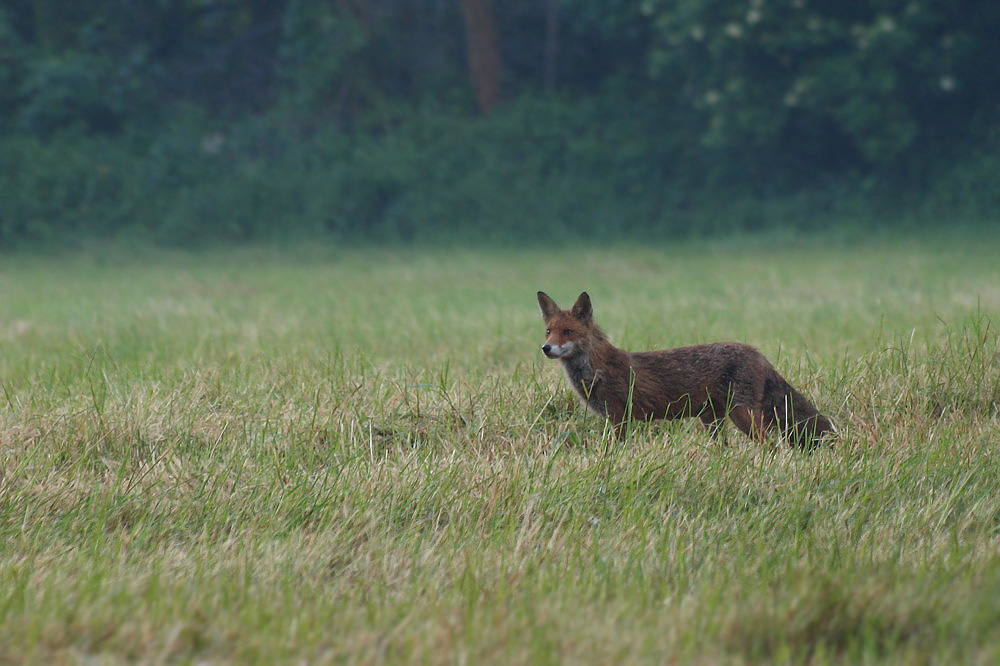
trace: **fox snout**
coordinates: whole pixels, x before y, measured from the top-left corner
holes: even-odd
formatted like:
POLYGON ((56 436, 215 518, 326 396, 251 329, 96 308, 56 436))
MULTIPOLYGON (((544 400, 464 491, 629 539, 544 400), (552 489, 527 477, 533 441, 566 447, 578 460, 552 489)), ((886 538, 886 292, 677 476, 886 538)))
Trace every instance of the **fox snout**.
POLYGON ((574 352, 574 345, 571 341, 561 345, 554 345, 547 342, 542 347, 542 351, 548 358, 553 359, 561 358, 569 356, 574 352))

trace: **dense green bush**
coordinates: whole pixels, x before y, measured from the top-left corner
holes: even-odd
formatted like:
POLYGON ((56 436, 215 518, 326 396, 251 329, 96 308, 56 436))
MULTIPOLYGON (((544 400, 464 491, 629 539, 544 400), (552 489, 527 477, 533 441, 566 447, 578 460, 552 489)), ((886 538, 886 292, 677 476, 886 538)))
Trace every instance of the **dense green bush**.
POLYGON ((658 239, 783 228, 802 232, 847 225, 934 223, 943 213, 979 224, 995 221, 1000 202, 993 182, 1000 153, 990 136, 968 159, 923 173, 913 186, 868 174, 816 180, 810 174, 777 176, 778 168, 747 174, 723 152, 696 150, 659 128, 665 120, 653 113, 614 111, 615 94, 602 99, 572 102, 540 98, 524 99, 485 119, 459 113, 398 107, 383 114, 383 128, 348 129, 335 125, 304 135, 275 119, 257 119, 223 125, 196 114, 182 115, 163 132, 120 136, 62 134, 45 139, 19 136, 0 139, 0 238, 4 244, 66 242, 79 238, 135 235, 166 243, 188 245, 207 241, 256 240, 321 236, 353 242, 504 242, 563 243, 581 240, 658 239))

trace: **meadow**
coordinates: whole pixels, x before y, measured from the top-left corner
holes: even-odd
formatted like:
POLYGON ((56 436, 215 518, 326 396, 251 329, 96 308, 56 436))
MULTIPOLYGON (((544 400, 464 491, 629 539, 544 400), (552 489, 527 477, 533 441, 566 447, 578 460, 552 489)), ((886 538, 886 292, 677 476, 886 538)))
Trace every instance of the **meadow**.
POLYGON ((679 246, 511 250, 239 249, 190 252, 90 250, 74 255, 0 257, 0 663, 815 663, 998 663, 1000 650, 1000 241, 939 239, 892 241, 691 242, 679 246), (835 442, 812 453, 753 443, 730 427, 727 444, 709 438, 697 420, 637 425, 626 442, 612 441, 605 423, 576 404, 557 365, 540 354, 543 329, 534 295, 541 288, 565 305, 587 289, 598 321, 617 345, 634 350, 729 339, 754 344, 839 427, 835 442))

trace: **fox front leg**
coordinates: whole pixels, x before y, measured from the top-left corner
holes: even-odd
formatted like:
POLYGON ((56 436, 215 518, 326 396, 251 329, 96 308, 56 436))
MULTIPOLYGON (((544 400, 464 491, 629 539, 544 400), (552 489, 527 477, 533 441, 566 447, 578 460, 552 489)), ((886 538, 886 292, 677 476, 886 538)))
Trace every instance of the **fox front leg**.
POLYGON ((728 444, 725 429, 725 417, 718 416, 710 409, 705 409, 699 416, 701 421, 708 431, 711 439, 716 440, 721 439, 723 445, 728 444))

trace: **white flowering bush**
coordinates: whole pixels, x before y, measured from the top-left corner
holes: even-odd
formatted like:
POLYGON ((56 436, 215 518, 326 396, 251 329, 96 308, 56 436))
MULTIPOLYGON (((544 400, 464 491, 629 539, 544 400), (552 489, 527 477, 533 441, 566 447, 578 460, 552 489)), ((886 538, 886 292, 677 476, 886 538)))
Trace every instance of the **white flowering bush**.
POLYGON ((1000 59, 1000 46, 995 38, 1000 12, 995 2, 938 3, 877 1, 839 3, 810 0, 690 0, 682 3, 648 0, 641 7, 656 31, 650 60, 654 75, 676 86, 684 101, 704 114, 703 140, 710 145, 772 146, 802 141, 807 155, 846 162, 890 163, 902 157, 946 114, 964 115, 998 102, 998 68, 984 64, 1000 59))

